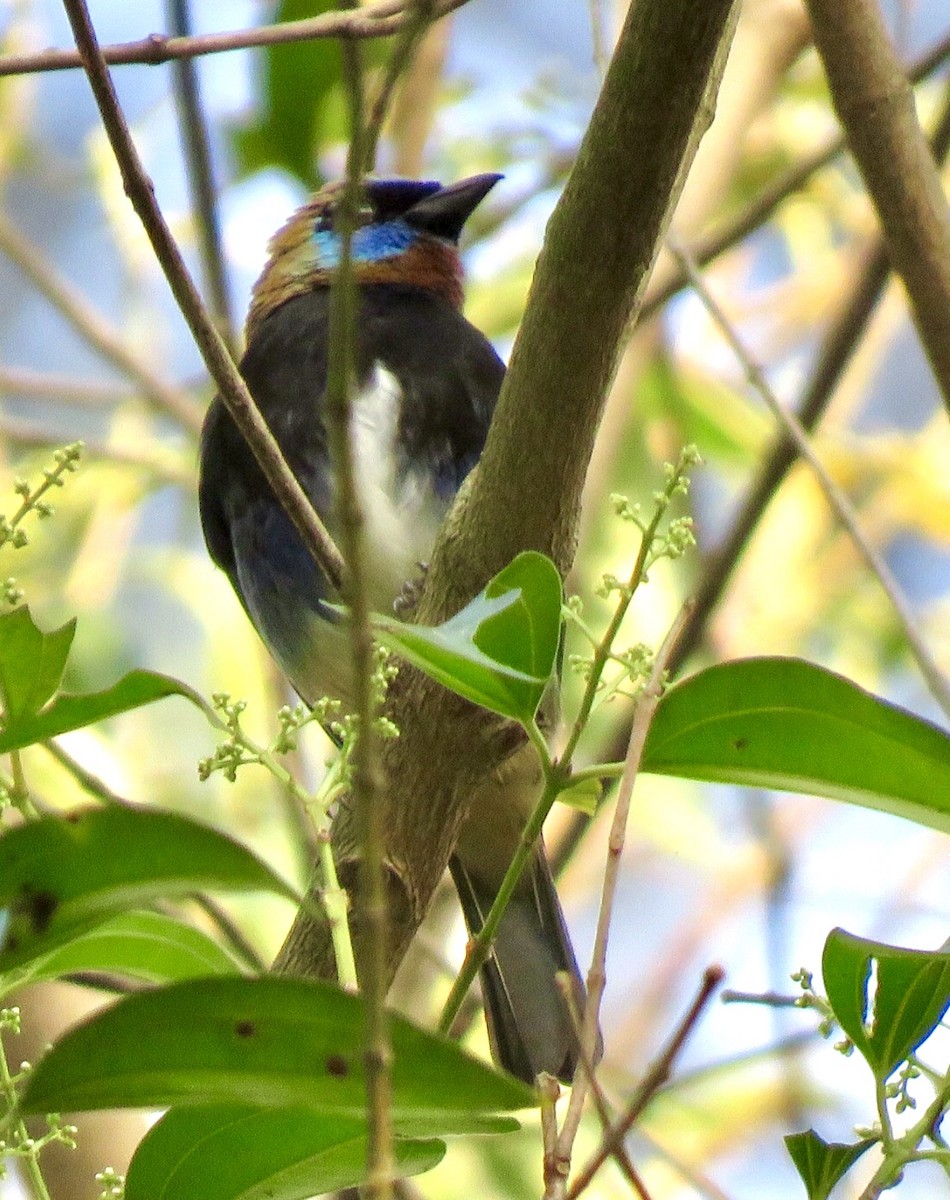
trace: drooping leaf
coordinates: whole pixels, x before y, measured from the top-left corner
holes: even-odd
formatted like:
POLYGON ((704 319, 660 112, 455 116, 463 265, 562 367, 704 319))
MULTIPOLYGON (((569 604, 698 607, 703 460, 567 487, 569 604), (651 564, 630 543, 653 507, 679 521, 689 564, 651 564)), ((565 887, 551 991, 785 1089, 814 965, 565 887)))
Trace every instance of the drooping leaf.
POLYGON ((64 817, 50 817, 9 830, 0 839, 0 907, 6 910, 0 954, 0 972, 51 952, 85 930, 118 913, 160 897, 182 895, 197 890, 262 890, 276 892, 299 902, 296 892, 244 846, 207 826, 177 814, 133 806, 115 805, 79 810, 64 817))
MULTIPOLYGON (((73 1111, 117 1107, 162 1107, 177 1104, 229 1103, 298 1107, 349 1118, 363 1115, 366 1095, 363 1044, 363 1004, 359 997, 326 983, 281 977, 195 980, 129 996, 70 1030, 37 1065, 21 1098, 24 1112, 73 1111)), ((396 1132, 416 1138, 499 1127, 497 1114, 535 1105, 533 1091, 475 1059, 451 1042, 393 1015, 390 1024, 394 1060, 392 1108, 396 1132)))
MULTIPOLYGON (((172 1109, 150 1130, 136 1151, 126 1177, 125 1200, 245 1200, 303 1200, 361 1184, 366 1178, 368 1136, 366 1119, 321 1113, 305 1108, 263 1109, 259 1107, 231 1104, 172 1109)), ((417 1174, 435 1167, 444 1155, 445 1144, 437 1140, 411 1140, 396 1138, 392 1149, 400 1176, 417 1174)))
POLYGON ((842 676, 801 660, 786 658, 760 658, 734 661, 706 669, 670 688, 660 703, 644 748, 643 769, 653 773, 774 788, 832 797, 901 816, 938 829, 950 832, 950 737, 937 726, 874 696, 842 676))
POLYGON ((3 701, 4 724, 8 727, 20 719, 33 715, 49 700, 59 686, 75 632, 75 618, 56 631, 45 633, 36 626, 27 607, 21 606, 0 615, 0 689, 3 701))
POLYGON ((785 1136, 784 1141, 789 1153, 806 1187, 808 1200, 826 1200, 835 1186, 857 1160, 875 1143, 876 1139, 865 1139, 853 1144, 827 1143, 811 1128, 806 1132, 785 1136))
POLYGON ((59 978, 76 973, 100 973, 130 977, 154 984, 166 983, 218 974, 228 975, 239 973, 238 964, 223 947, 199 929, 164 914, 150 911, 133 911, 119 914, 70 940, 39 960, 30 963, 17 978, 17 987, 23 982, 59 978))
POLYGON ((373 626, 379 640, 455 692, 490 710, 526 723, 533 718, 554 669, 560 640, 562 587, 555 565, 542 554, 528 551, 518 555, 474 600, 453 617, 437 627, 407 625, 385 616, 373 616, 373 626))
POLYGON ((25 710, 18 717, 11 714, 0 736, 0 753, 7 753, 120 714, 169 696, 178 695, 188 699, 204 711, 205 704, 194 690, 172 677, 145 670, 134 670, 107 689, 91 693, 58 695, 43 711, 25 710))
POLYGON ((828 936, 823 953, 822 970, 825 990, 840 1025, 880 1080, 886 1080, 934 1030, 950 1006, 950 953, 941 951, 927 952, 896 947, 870 941, 835 928, 828 936))

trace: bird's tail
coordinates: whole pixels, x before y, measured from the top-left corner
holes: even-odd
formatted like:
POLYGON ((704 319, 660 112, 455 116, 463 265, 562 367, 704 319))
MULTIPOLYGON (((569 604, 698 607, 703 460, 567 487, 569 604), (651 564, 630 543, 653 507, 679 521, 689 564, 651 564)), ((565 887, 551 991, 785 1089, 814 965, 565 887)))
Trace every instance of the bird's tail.
MULTIPOLYGON (((495 1061, 506 1070, 531 1084, 542 1070, 570 1084, 577 1064, 577 1041, 567 1005, 554 977, 561 971, 569 975, 576 1011, 583 1013, 586 993, 541 842, 501 920, 492 954, 482 970, 481 981, 489 1037, 495 1061)), ((455 855, 449 865, 469 931, 474 936, 480 931, 498 890, 481 879, 455 855)))

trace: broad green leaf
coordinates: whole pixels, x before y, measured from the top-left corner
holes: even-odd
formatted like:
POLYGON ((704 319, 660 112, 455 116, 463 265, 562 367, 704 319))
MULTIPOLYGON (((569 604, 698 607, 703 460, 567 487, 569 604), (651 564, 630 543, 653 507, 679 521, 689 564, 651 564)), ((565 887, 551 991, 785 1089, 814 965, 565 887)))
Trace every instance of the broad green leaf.
POLYGON ((558 800, 589 816, 594 816, 603 793, 603 786, 600 780, 592 779, 584 779, 558 794, 558 800))
POLYGON ((156 984, 214 975, 230 975, 239 973, 239 966, 226 950, 201 930, 164 914, 148 911, 134 911, 120 914, 75 937, 46 956, 29 964, 16 978, 16 985, 85 972, 126 976, 156 984))
MULTIPOLYGON (((255 105, 255 119, 234 131, 233 140, 241 172, 245 174, 270 166, 279 166, 298 178, 308 189, 318 185, 317 166, 322 153, 332 142, 343 142, 349 136, 342 83, 343 71, 339 41, 333 38, 319 38, 272 45, 261 49, 254 59, 262 71, 260 104, 255 105)), ((282 0, 273 16, 274 23, 285 23, 336 11, 334 0, 282 0)), ((366 67, 380 63, 387 52, 383 38, 364 41, 361 51, 366 67)))
POLYGON ((50 952, 83 931, 118 913, 160 897, 185 894, 197 890, 262 890, 276 892, 300 902, 293 889, 244 846, 207 826, 176 814, 133 806, 113 805, 103 808, 78 810, 63 817, 48 817, 10 830, 0 837, 0 906, 6 910, 0 958, 0 973, 50 952))
MULTIPOLYGON (((70 1030, 35 1067, 21 1101, 25 1112, 72 1111, 119 1107, 164 1107, 177 1104, 230 1103, 299 1107, 350 1118, 363 1115, 366 1100, 362 999, 324 982, 269 977, 197 980, 131 995, 70 1030)), ((471 1057, 454 1044, 393 1014, 390 1019, 393 1054, 393 1115, 396 1132, 416 1137, 438 1136, 479 1127, 496 1128, 494 1114, 535 1105, 533 1090, 471 1057)))
POLYGON ((206 707, 199 695, 186 685, 171 677, 145 670, 136 670, 129 673, 112 686, 102 691, 83 694, 61 694, 40 712, 26 711, 19 717, 11 715, 0 735, 0 753, 6 753, 119 714, 173 695, 180 695, 190 700, 204 711, 206 707))
POLYGON ((828 936, 823 953, 822 970, 825 990, 840 1025, 868 1063, 877 1078, 885 1081, 933 1031, 950 1006, 950 952, 910 950, 860 938, 836 928, 828 936))
POLYGON ((842 676, 795 658, 758 658, 730 662, 704 670, 670 688, 661 701, 644 747, 643 769, 653 773, 774 788, 831 797, 902 816, 937 829, 950 831, 950 737, 940 728, 870 694, 842 676))
POLYGON ((0 688, 3 698, 4 722, 7 726, 21 718, 33 715, 46 703, 59 686, 75 632, 75 618, 54 632, 44 633, 35 624, 27 606, 22 606, 0 616, 0 688))
POLYGON ((811 1128, 806 1132, 785 1136, 784 1141, 789 1153, 806 1187, 808 1200, 826 1200, 837 1183, 860 1157, 875 1143, 877 1139, 864 1139, 854 1144, 827 1143, 811 1128))
MULTIPOLYGON (((356 1186, 365 1180, 368 1142, 366 1120, 296 1108, 269 1109, 233 1104, 171 1110, 150 1130, 135 1152, 126 1177, 125 1200, 302 1200, 356 1186)), ((414 1141, 397 1138, 392 1149, 400 1176, 417 1174, 435 1167, 444 1155, 445 1143, 436 1140, 414 1141)))
POLYGON ((386 616, 374 616, 373 623, 378 639, 451 690, 489 710, 526 723, 533 718, 554 669, 560 641, 562 586, 554 564, 542 554, 528 551, 518 555, 474 600, 452 618, 437 627, 406 625, 386 616))

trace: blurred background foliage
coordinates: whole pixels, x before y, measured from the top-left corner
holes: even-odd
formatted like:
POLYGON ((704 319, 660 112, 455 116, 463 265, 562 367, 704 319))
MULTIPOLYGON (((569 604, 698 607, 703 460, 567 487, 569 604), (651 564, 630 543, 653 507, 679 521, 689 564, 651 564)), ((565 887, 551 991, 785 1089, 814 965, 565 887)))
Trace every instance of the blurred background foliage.
MULTIPOLYGON (((80 618, 67 686, 102 687, 136 665, 173 673, 199 689, 248 698, 247 730, 266 740, 287 693, 200 539, 195 500, 196 435, 211 388, 119 182, 80 71, 0 79, 0 493, 14 509, 13 479, 38 475, 58 444, 85 439, 86 459, 22 551, 3 550, 0 578, 13 575, 44 627, 80 618)), ((618 1097, 629 1091, 694 990, 704 964, 722 961, 734 989, 791 992, 790 972, 817 965, 826 930, 839 923, 863 935, 932 948, 944 940, 950 892, 947 843, 937 834, 830 802, 643 778, 638 787, 607 971, 605 1084, 618 1097)), ((395 102, 378 169, 450 180, 490 168, 507 177, 468 228, 468 315, 506 353, 514 336, 547 216, 572 163, 619 13, 610 2, 475 0, 429 34, 395 102)), ((664 462, 695 441, 704 459, 691 493, 700 549, 674 568, 662 563, 631 616, 628 640, 658 643, 683 599, 700 585, 776 433, 696 297, 682 289, 630 335, 591 471, 577 562, 568 587, 583 597, 589 619, 604 611, 593 590, 605 569, 620 574, 632 555, 628 529, 609 514, 611 491, 648 504, 664 462)), ((651 1107, 632 1144, 653 1197, 797 1197, 802 1193, 780 1135, 818 1123, 827 1139, 848 1140, 853 1123, 873 1119, 870 1079, 819 1041, 807 1012, 715 1005, 688 1048, 680 1075, 651 1107)), ((950 432, 898 287, 890 283, 852 344, 815 437, 816 451, 858 507, 867 537, 886 554, 938 662, 950 669, 950 432)), ((936 716, 882 592, 832 518, 806 469, 792 468, 742 551, 688 666, 755 653, 805 655, 925 715, 936 716)), ((315 184, 340 172, 345 148, 337 46, 326 41, 211 56, 195 64, 208 131, 231 311, 242 314, 269 236, 315 184)), ((876 234, 873 217, 850 159, 839 154, 811 172, 708 269, 708 282, 783 400, 799 404, 831 326, 850 303, 876 234)), ((838 133, 797 0, 747 0, 713 128, 703 144, 674 224, 695 245, 752 205, 838 133)), ((212 751, 212 735, 188 705, 172 700, 61 740, 66 763, 37 748, 23 756, 28 785, 46 806, 65 809, 85 798, 71 759, 124 797, 198 814, 245 839, 281 870, 302 881, 308 861, 298 814, 263 772, 199 783, 195 762, 212 751)), ((115 83, 164 209, 201 280, 200 233, 183 148, 176 67, 117 67, 115 83)), ((537 1132, 452 1147, 442 1167, 412 1184, 426 1198, 466 1194, 526 1197, 538 1194, 537 1132)), ((591 944, 604 851, 603 820, 584 833, 567 809, 552 821, 548 839, 567 861, 561 880, 582 961, 591 944)), ((136 1118, 81 1120, 79 1154, 50 1153, 50 1185, 56 1200, 95 1196, 92 1169, 122 1164, 136 1118)), ((438 907, 398 995, 419 1020, 431 1016, 464 940, 450 900, 438 907)), ((55 0, 8 0, 0 8, 2 52, 70 44, 65 20, 55 0)), ((198 33, 309 15, 335 6, 296 0, 275 6, 195 0, 189 17, 198 33)), ((908 64, 950 35, 950 16, 940 0, 885 6, 908 64)), ((170 29, 178 4, 97 2, 90 7, 104 42, 170 29)), ((292 914, 279 900, 229 900, 229 912, 265 958, 277 951, 292 914)), ((37 1045, 94 1000, 77 989, 48 989, 24 1001, 37 1045)), ((621 703, 600 710, 587 746, 591 760, 623 749, 626 714, 621 703)), ((919 112, 929 128, 946 99, 947 69, 939 65, 918 87, 919 112)), ((313 778, 328 752, 316 733, 302 746, 297 769, 313 778)), ((933 1196, 938 1176, 923 1164, 903 1182, 903 1196, 933 1196)), ((391 48, 381 41, 366 48, 371 83, 391 48)), ((610 1166, 600 1176, 596 1195, 626 1194, 610 1166)), ((675 272, 661 256, 648 300, 675 272)), ((478 1023, 470 1041, 486 1048, 478 1023)))

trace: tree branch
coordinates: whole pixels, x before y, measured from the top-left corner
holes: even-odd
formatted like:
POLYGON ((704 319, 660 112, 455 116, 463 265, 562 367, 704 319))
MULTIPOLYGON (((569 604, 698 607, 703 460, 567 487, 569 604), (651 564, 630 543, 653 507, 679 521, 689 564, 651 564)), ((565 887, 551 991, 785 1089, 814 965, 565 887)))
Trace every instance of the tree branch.
MULTIPOLYGON (((405 4, 397 0, 381 0, 377 4, 363 8, 250 29, 188 37, 168 37, 162 34, 152 34, 136 41, 100 47, 107 65, 145 64, 160 65, 172 60, 257 47, 336 37, 360 39, 386 37, 398 32, 412 17, 412 3, 405 4)), ((80 53, 74 50, 48 50, 34 54, 9 55, 0 59, 0 76, 26 74, 80 68, 84 65, 80 53)), ((436 17, 444 16, 463 6, 469 0, 442 0, 436 6, 436 17)))
POLYGON ((124 187, 144 227, 177 302, 207 366, 234 421, 245 438, 275 494, 294 523, 303 542, 332 584, 339 590, 345 574, 342 558, 282 455, 226 347, 208 315, 155 199, 153 186, 140 161, 97 42, 85 0, 63 0, 106 131, 122 175, 124 187))
MULTIPOLYGON (((434 552, 419 609, 419 620, 432 623, 455 611, 522 548, 546 550, 565 571, 573 556, 581 487, 622 337, 642 292, 688 166, 709 120, 734 10, 733 0, 639 0, 630 10, 575 167, 549 225, 525 315, 482 461, 453 507, 434 552)), ((520 733, 404 667, 391 690, 390 706, 401 735, 382 750, 389 785, 385 803, 390 921, 390 971, 395 969, 425 912, 468 811, 477 813, 487 791, 505 787, 505 774, 517 772, 527 748, 505 763, 522 744, 520 733)), ((281 969, 318 976, 333 969, 327 932, 304 912, 298 916, 278 960, 281 969)), ((343 882, 351 888, 357 875, 358 844, 351 810, 343 805, 333 833, 343 882)), ((359 910, 353 913, 354 946, 367 940, 359 910)))
POLYGON ((892 266, 904 281, 917 330, 947 407, 950 411, 950 211, 934 161, 916 117, 913 94, 886 31, 877 0, 807 0, 816 42, 827 75, 834 105, 879 218, 892 266))

